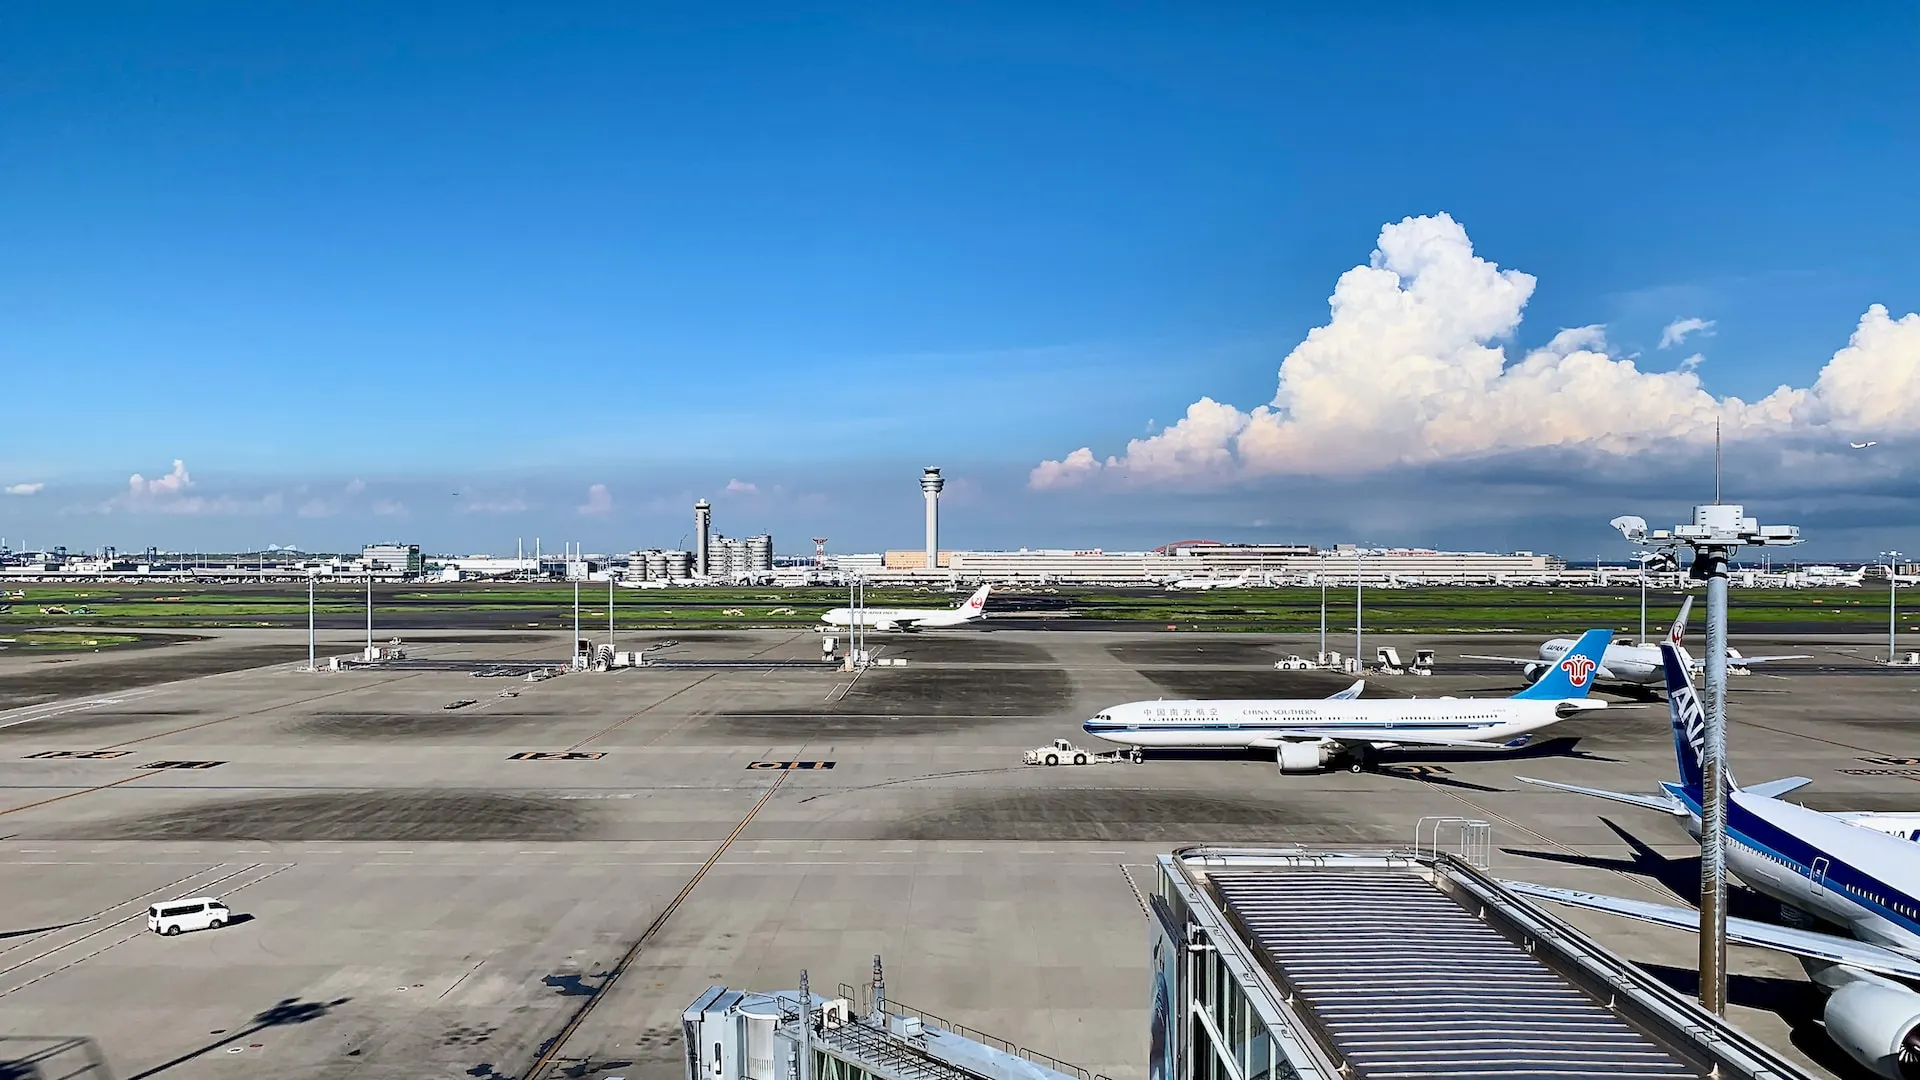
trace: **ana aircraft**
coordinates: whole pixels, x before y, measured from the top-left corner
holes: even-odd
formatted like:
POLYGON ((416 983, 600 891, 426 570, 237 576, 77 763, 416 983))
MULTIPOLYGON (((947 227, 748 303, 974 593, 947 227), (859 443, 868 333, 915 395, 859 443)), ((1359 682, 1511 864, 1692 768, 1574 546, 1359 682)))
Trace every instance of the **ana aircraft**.
MULTIPOLYGON (((1617 643, 1608 645, 1597 676, 1600 680, 1637 686, 1658 686, 1664 683, 1663 664, 1660 643, 1617 643)), ((1566 654, 1576 639, 1556 638, 1542 643, 1535 658, 1526 658, 1468 654, 1462 658, 1523 664, 1523 675, 1530 682, 1538 678, 1566 654)), ((1703 661, 1689 657, 1682 644, 1693 600, 1688 596, 1667 635, 1666 642, 1677 648, 1691 672, 1703 672, 1703 661)), ((1743 656, 1735 649, 1729 648, 1729 674, 1750 674, 1749 665, 1795 659, 1807 659, 1807 653, 1750 657, 1743 656)))
POLYGON ((858 625, 880 631, 913 631, 927 628, 954 627, 982 618, 985 604, 992 586, 983 584, 970 598, 951 609, 862 608, 857 619, 851 608, 832 609, 821 617, 826 626, 843 627, 858 625))
MULTIPOLYGON (((1920 814, 1821 813, 1780 798, 1812 781, 1794 776, 1741 789, 1728 774, 1726 859, 1731 872, 1756 892, 1848 930, 1850 937, 1729 917, 1727 940, 1799 956, 1811 980, 1829 994, 1822 1019, 1830 1036, 1853 1059, 1888 1078, 1911 1077, 1920 1061, 1920 889, 1920 814)), ((1680 782, 1662 784, 1660 796, 1619 793, 1524 778, 1525 782, 1664 812, 1680 819, 1695 838, 1701 833, 1703 712, 1680 651, 1668 644, 1661 647, 1680 782)), ((1510 881, 1515 892, 1694 932, 1700 917, 1695 910, 1510 881)))
POLYGON ((1400 746, 1515 748, 1525 743, 1524 735, 1580 712, 1607 707, 1604 701, 1586 699, 1612 632, 1589 630, 1547 674, 1516 695, 1505 699, 1437 699, 1357 700, 1362 683, 1328 699, 1140 701, 1114 706, 1083 722, 1085 732, 1107 741, 1142 748, 1229 748, 1273 750, 1281 772, 1315 771, 1344 756, 1355 773, 1370 768, 1375 749, 1400 746))

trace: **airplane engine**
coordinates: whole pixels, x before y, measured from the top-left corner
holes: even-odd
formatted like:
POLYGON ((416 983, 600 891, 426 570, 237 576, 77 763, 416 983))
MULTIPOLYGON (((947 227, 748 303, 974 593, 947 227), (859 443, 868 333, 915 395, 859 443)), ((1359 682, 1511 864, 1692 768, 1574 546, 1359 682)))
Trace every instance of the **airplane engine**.
POLYGON ((1523 678, 1527 684, 1531 685, 1539 680, 1553 665, 1543 662, 1526 664, 1523 669, 1523 678))
POLYGON ((1310 742, 1281 742, 1276 753, 1276 759, 1280 773, 1316 772, 1324 769, 1332 756, 1331 749, 1327 744, 1310 742))
POLYGON ((898 629, 898 624, 887 620, 883 620, 875 623, 874 628, 882 632, 892 632, 898 629))
POLYGON ((1920 1075, 1920 994, 1885 979, 1866 976, 1852 980, 1829 996, 1822 1017, 1830 1037, 1848 1056, 1889 1080, 1912 1080, 1920 1075))

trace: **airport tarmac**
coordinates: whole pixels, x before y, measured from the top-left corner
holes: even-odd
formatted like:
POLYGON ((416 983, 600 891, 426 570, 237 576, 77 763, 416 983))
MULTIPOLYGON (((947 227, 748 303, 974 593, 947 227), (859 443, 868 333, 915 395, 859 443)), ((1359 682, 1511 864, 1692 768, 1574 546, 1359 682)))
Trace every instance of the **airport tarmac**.
MULTIPOLYGON (((158 652, 86 654, 63 664, 0 656, 0 693, 17 694, 0 723, 0 1036, 91 1035, 121 1077, 525 1077, 679 1077, 684 1070, 678 1014, 708 984, 784 989, 807 967, 816 988, 865 980, 874 952, 886 955, 890 997, 1121 1080, 1145 1076, 1148 991, 1144 905, 1156 854, 1196 842, 1404 847, 1424 815, 1492 821, 1496 874, 1668 902, 1693 890, 1695 847, 1664 817, 1516 784, 1514 774, 1645 791, 1673 773, 1664 705, 1576 719, 1521 754, 1437 752, 1391 756, 1380 774, 1278 775, 1270 759, 1174 757, 1085 768, 1021 768, 1019 752, 1061 735, 1085 742, 1078 723, 1107 704, 1161 696, 1326 695, 1349 681, 1335 674, 1274 672, 1272 659, 1315 648, 1306 637, 1064 631, 874 635, 874 644, 910 663, 850 676, 822 670, 631 670, 528 682, 443 671, 304 673, 304 632, 216 630, 158 652), (220 930, 164 939, 143 930, 148 903, 202 892, 226 897, 239 918, 220 930), (156 681, 148 664, 170 655, 185 681, 156 681)), ((1817 657, 1736 681, 1731 739, 1739 777, 1813 776, 1804 801, 1821 809, 1920 809, 1919 674, 1871 669, 1871 640, 1793 638, 1817 657)), ((1735 1022, 1815 1066, 1848 1075, 1807 1015, 1819 1005, 1790 959, 1735 949, 1735 1022)), ((1525 638, 1380 639, 1379 644, 1440 647, 1441 675, 1372 679, 1368 694, 1507 694, 1517 676, 1450 656, 1513 650, 1525 638)), ((1691 978, 1692 938, 1580 911, 1561 914, 1682 985, 1691 978)), ((565 635, 410 634, 414 656, 520 661, 565 656, 565 635)), ((683 633, 681 652, 716 659, 817 657, 813 632, 683 633)), ((330 633, 321 656, 356 650, 357 638, 330 633)), ((1740 639, 1749 653, 1789 643, 1740 639)))

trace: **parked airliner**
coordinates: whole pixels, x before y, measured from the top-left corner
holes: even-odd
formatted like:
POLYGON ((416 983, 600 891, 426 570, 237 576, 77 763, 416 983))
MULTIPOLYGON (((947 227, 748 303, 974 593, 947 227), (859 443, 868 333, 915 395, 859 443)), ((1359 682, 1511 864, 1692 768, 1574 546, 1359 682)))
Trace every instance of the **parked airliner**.
POLYGON ((860 609, 857 620, 851 608, 835 608, 823 615, 822 620, 827 626, 846 627, 857 624, 880 631, 912 631, 920 629, 958 626, 981 618, 992 586, 983 584, 969 599, 951 609, 917 609, 872 607, 860 609))
POLYGON ((1087 733, 1107 741, 1142 748, 1229 748, 1273 750, 1281 772, 1317 771, 1343 755, 1354 773, 1370 767, 1374 749, 1398 746, 1511 748, 1524 744, 1524 735, 1582 711, 1605 708, 1607 702, 1586 699, 1612 631, 1590 629, 1548 673, 1520 693, 1506 699, 1460 699, 1456 698, 1357 700, 1357 686, 1331 699, 1140 701, 1110 707, 1082 724, 1087 733))
MULTIPOLYGON (((1730 871, 1755 891, 1848 930, 1849 937, 1734 918, 1727 919, 1729 942, 1786 952, 1800 957, 1810 979, 1829 994, 1822 1018, 1830 1036, 1851 1058, 1889 1078, 1912 1077, 1920 1067, 1920 915, 1920 818, 1920 814, 1822 813, 1780 799, 1812 781, 1796 776, 1740 789, 1728 775, 1726 860, 1730 871)), ((1700 835, 1704 715, 1680 651, 1668 644, 1661 646, 1680 782, 1661 784, 1662 795, 1627 794, 1523 778, 1526 782, 1660 811, 1682 819, 1691 835, 1700 835)), ((1696 910, 1510 881, 1510 887, 1524 894, 1685 930, 1698 931, 1696 910)))
MULTIPOLYGON (((1664 683, 1663 665, 1660 643, 1615 643, 1608 646, 1597 677, 1604 681, 1640 686, 1658 686, 1664 683)), ((1575 639, 1555 638, 1540 644, 1537 656, 1532 658, 1466 654, 1461 658, 1523 664, 1523 675, 1530 681, 1537 678, 1565 655, 1575 643, 1575 639)), ((1683 660, 1694 673, 1702 673, 1702 661, 1692 658, 1686 653, 1683 642, 1693 598, 1688 596, 1665 641, 1680 649, 1683 660)), ((1793 654, 1747 657, 1729 648, 1729 674, 1750 674, 1749 665, 1808 658, 1808 654, 1793 654)))

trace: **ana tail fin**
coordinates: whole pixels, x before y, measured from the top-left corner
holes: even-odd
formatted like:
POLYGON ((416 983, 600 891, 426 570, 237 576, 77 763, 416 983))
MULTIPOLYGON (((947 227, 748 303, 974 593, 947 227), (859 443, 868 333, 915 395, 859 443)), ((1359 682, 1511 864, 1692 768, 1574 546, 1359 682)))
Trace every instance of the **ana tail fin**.
POLYGON ((1603 664, 1605 653, 1611 641, 1613 631, 1605 629, 1590 629, 1584 633, 1564 655, 1533 684, 1512 697, 1523 700, 1559 700, 1585 698, 1603 664))
MULTIPOLYGON (((1679 780, 1682 787, 1697 805, 1702 797, 1703 785, 1702 759, 1704 755, 1705 718, 1702 704, 1691 682, 1688 663, 1679 650, 1669 642, 1661 646, 1679 780)), ((1729 772, 1727 788, 1732 791, 1735 787, 1729 772)))

